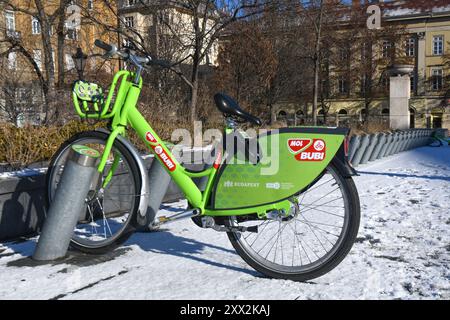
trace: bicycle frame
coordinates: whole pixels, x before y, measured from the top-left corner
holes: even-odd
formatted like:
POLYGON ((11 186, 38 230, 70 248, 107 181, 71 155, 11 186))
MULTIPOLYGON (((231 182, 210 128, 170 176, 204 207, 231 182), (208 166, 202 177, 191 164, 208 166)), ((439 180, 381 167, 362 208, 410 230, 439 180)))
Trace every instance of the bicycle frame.
MULTIPOLYGON (((221 162, 220 154, 216 159, 213 166, 199 172, 190 172, 177 161, 169 149, 138 110, 136 106, 139 98, 142 87, 142 77, 138 85, 128 79, 133 78, 134 74, 130 72, 122 70, 115 75, 108 97, 106 107, 107 108, 111 100, 111 96, 120 77, 122 77, 122 81, 120 85, 116 96, 116 100, 112 109, 111 116, 106 116, 102 118, 112 118, 111 125, 112 131, 108 139, 100 162, 98 168, 98 172, 103 172, 112 149, 113 144, 118 135, 125 136, 128 123, 153 153, 155 157, 166 170, 173 180, 182 191, 191 206, 199 210, 202 215, 219 216, 231 216, 257 213, 261 217, 265 216, 266 212, 273 210, 278 210, 283 209, 287 211, 290 207, 290 202, 286 200, 273 204, 259 206, 255 207, 236 210, 213 210, 206 208, 207 206, 216 174, 221 162), (191 178, 208 177, 208 181, 203 192, 199 189, 191 178)), ((114 156, 114 162, 110 169, 103 184, 103 188, 108 184, 120 159, 114 156)))

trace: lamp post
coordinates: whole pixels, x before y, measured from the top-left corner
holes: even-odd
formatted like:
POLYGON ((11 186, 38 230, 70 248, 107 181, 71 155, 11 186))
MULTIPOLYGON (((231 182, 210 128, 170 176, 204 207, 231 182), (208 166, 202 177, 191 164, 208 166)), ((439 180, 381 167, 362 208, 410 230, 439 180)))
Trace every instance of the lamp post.
POLYGON ((77 72, 80 80, 83 80, 83 75, 86 64, 86 61, 88 57, 87 55, 83 53, 82 49, 79 46, 76 50, 76 52, 72 57, 74 61, 77 72))

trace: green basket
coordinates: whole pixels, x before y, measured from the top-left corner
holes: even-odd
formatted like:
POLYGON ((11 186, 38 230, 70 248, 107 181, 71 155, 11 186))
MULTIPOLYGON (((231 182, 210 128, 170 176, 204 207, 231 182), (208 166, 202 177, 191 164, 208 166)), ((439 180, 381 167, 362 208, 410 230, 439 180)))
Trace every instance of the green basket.
POLYGON ((127 70, 123 70, 116 73, 109 89, 108 95, 106 99, 102 88, 97 84, 79 80, 74 83, 72 91, 72 97, 75 109, 77 113, 81 118, 100 119, 105 119, 112 118, 116 112, 124 103, 127 92, 131 83, 128 79, 135 75, 127 70), (111 108, 111 102, 114 97, 114 103, 111 108), (116 89, 117 85, 120 81, 120 84, 117 91, 116 89))

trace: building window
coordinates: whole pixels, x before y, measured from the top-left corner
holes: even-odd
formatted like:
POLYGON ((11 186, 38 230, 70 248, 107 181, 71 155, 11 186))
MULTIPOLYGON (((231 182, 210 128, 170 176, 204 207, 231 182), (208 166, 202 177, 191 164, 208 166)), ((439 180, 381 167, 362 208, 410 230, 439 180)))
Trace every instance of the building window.
POLYGON ((414 76, 410 76, 410 88, 411 92, 414 92, 416 87, 415 80, 415 76, 413 75, 414 76))
POLYGON ((37 49, 36 49, 34 50, 33 51, 33 58, 35 62, 39 69, 42 69, 42 54, 41 50, 37 49))
POLYGON ((132 16, 129 16, 125 17, 125 23, 126 27, 130 28, 134 28, 134 17, 132 16))
POLYGON ((127 39, 123 39, 123 47, 129 48, 133 48, 133 43, 131 39, 129 38, 125 38, 127 39))
POLYGON ((366 74, 363 74, 361 77, 360 84, 361 82, 361 93, 366 93, 367 90, 369 86, 370 85, 366 74))
POLYGON ((439 35, 437 36, 433 36, 433 42, 432 46, 433 50, 433 55, 442 55, 443 53, 444 37, 443 35, 439 35))
POLYGON ((66 52, 65 57, 66 70, 71 70, 75 68, 75 66, 72 56, 66 52))
POLYGON ((87 6, 88 10, 92 10, 94 7, 94 0, 88 0, 87 6))
POLYGON ((39 21, 34 16, 32 19, 32 34, 40 34, 41 32, 41 26, 39 21))
POLYGON ((442 90, 443 84, 443 72, 442 68, 436 68, 431 70, 431 82, 432 90, 434 91, 438 91, 442 90))
POLYGON ((75 29, 67 29, 66 34, 66 38, 72 40, 77 40, 77 30, 75 29))
POLYGON ((342 62, 347 62, 350 56, 350 52, 349 48, 345 47, 346 48, 340 48, 339 51, 339 57, 342 62))
POLYGON ((277 120, 280 119, 278 120, 283 120, 287 118, 287 113, 284 111, 282 110, 278 112, 277 120))
POLYGON ((6 29, 8 31, 15 31, 15 19, 14 12, 10 11, 5 11, 6 29))
POLYGON ((348 83, 346 78, 342 76, 338 78, 338 92, 341 94, 347 94, 348 92, 348 83))
POLYGON ((344 117, 348 115, 348 112, 344 109, 340 109, 338 113, 339 118, 340 117, 344 117))
POLYGON ((16 52, 9 52, 8 55, 7 59, 8 61, 8 69, 13 70, 15 70, 17 66, 17 56, 16 52))
POLYGON ((362 60, 367 59, 371 56, 369 56, 370 52, 370 44, 366 42, 364 42, 361 47, 361 58, 362 60))
POLYGON ((391 55, 392 46, 392 42, 388 40, 383 40, 382 47, 382 57, 385 58, 389 58, 391 55))
POLYGON ((406 56, 410 57, 414 57, 415 55, 415 40, 414 38, 410 38, 406 40, 406 56))
POLYGON ((136 4, 136 0, 124 0, 124 7, 128 7, 132 6, 136 4))
POLYGON ((390 86, 390 80, 388 76, 387 75, 383 75, 381 81, 381 89, 385 91, 388 91, 390 86))

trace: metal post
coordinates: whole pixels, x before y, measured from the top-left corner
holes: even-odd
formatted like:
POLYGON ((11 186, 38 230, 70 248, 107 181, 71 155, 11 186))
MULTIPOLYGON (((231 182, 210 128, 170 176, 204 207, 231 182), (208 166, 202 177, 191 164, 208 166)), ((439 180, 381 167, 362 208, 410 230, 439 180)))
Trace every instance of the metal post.
POLYGON ((361 141, 360 145, 353 158, 351 162, 354 167, 355 167, 359 164, 364 153, 369 143, 369 135, 363 135, 361 139, 361 141))
POLYGON ((385 142, 380 151, 377 157, 377 159, 379 159, 385 157, 388 149, 392 142, 393 136, 393 134, 389 132, 389 133, 386 134, 385 142))
POLYGON ((370 137, 370 141, 368 146, 366 149, 366 150, 361 159, 360 164, 366 164, 368 161, 378 140, 378 134, 372 134, 370 137))
POLYGON ((396 154, 399 153, 401 145, 402 145, 404 138, 404 132, 402 131, 399 132, 399 137, 397 142, 393 150, 392 149, 392 154, 396 154))
POLYGON ((139 228, 139 231, 149 231, 154 230, 154 225, 155 217, 160 207, 168 188, 171 181, 171 177, 166 170, 156 158, 153 159, 148 172, 149 180, 149 198, 148 206, 146 214, 146 219, 147 225, 139 228))
POLYGON ((100 155, 98 151, 82 145, 73 145, 67 160, 53 201, 50 207, 47 218, 45 222, 34 254, 32 259, 43 261, 54 260, 65 256, 73 233, 80 216, 86 212, 86 198, 90 190, 92 181, 95 176, 99 177, 96 168, 98 161, 100 155))
POLYGON ((399 137, 398 136, 398 132, 394 132, 392 135, 392 139, 390 144, 387 149, 385 155, 386 157, 392 154, 392 152, 397 142, 399 137))
POLYGON ((361 136, 357 135, 354 135, 353 137, 352 135, 349 145, 348 159, 351 163, 352 158, 353 158, 360 144, 361 136))
POLYGON ((387 135, 384 133, 380 133, 378 137, 378 140, 369 159, 369 161, 373 161, 377 159, 383 147, 386 143, 386 141, 387 135))

